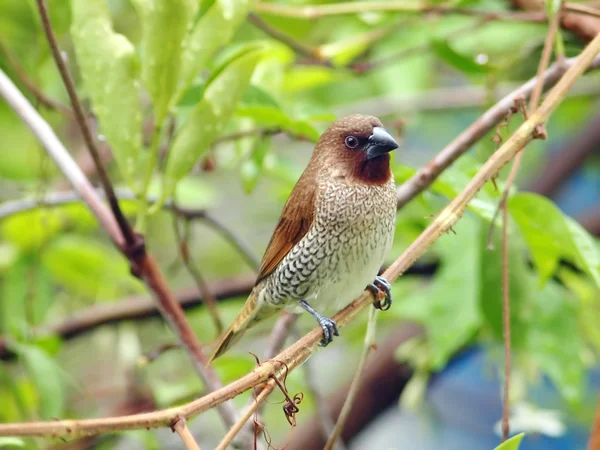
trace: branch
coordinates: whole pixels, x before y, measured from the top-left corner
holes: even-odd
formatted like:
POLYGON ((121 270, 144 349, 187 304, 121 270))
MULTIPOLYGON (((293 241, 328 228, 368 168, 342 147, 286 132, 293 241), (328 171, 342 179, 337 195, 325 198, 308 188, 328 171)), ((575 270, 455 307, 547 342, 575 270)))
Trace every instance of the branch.
POLYGON ((528 13, 507 11, 503 12, 498 12, 455 7, 451 5, 437 5, 426 3, 391 1, 386 2, 378 1, 357 1, 353 2, 346 2, 305 6, 296 6, 272 3, 259 2, 255 4, 255 10, 261 13, 291 18, 312 20, 328 16, 358 14, 366 12, 393 12, 413 14, 454 14, 486 17, 496 20, 508 20, 543 21, 546 17, 537 13, 528 13))
POLYGON ((183 224, 184 230, 183 235, 180 230, 178 215, 173 215, 173 226, 177 241, 177 247, 180 255, 185 267, 197 286, 198 291, 203 299, 205 304, 212 319, 217 333, 217 337, 221 335, 224 329, 223 324, 216 306, 216 299, 207 284, 200 270, 193 259, 189 247, 190 231, 190 221, 186 220, 183 224))
MULTIPOLYGON (((65 340, 71 339, 104 325, 119 323, 128 320, 137 320, 160 316, 156 302, 150 297, 146 295, 136 295, 108 304, 97 304, 81 311, 74 313, 62 322, 32 330, 32 334, 37 337, 55 335, 65 340)), ((224 300, 248 295, 254 285, 255 279, 254 275, 225 279, 208 284, 208 287, 217 300, 224 300)), ((203 305, 204 299, 199 296, 196 288, 189 288, 174 292, 174 296, 183 309, 188 309, 203 305)), ((7 348, 4 340, 0 337, 0 359, 7 359, 14 356, 7 348)))
MULTIPOLYGON (((563 9, 567 11, 561 18, 561 27, 575 34, 581 39, 585 41, 591 41, 600 31, 600 20, 596 16, 595 9, 574 3, 563 3, 563 9)), ((532 12, 543 11, 544 7, 544 0, 510 0, 512 4, 519 8, 532 12)))
POLYGON ((131 247, 136 244, 136 238, 130 226, 121 210, 110 180, 100 157, 100 152, 93 137, 82 106, 76 91, 74 83, 61 54, 51 23, 47 7, 45 0, 36 0, 37 5, 41 20, 43 29, 49 43, 50 49, 72 104, 74 113, 85 143, 96 165, 96 169, 104 189, 113 214, 119 227, 126 244, 131 247))
POLYGON ((73 111, 68 107, 46 96, 36 85, 34 81, 30 78, 25 70, 9 49, 4 44, 2 40, 0 40, 0 53, 4 54, 7 61, 10 65, 19 79, 27 89, 31 92, 38 102, 48 108, 56 110, 70 117, 73 117, 73 111))
MULTIPOLYGON (((302 338, 279 354, 276 358, 266 361, 246 375, 228 385, 184 405, 144 414, 96 419, 4 424, 0 426, 0 436, 76 436, 143 428, 147 429, 168 426, 177 415, 187 419, 216 406, 268 380, 272 376, 280 376, 286 371, 294 369, 314 353, 322 337, 321 327, 315 327, 302 338)), ((551 114, 563 100, 574 83, 585 71, 600 50, 600 35, 598 35, 583 51, 546 98, 536 113, 520 126, 516 131, 486 162, 461 193, 444 208, 421 234, 382 275, 391 282, 404 273, 438 238, 449 230, 461 217, 470 201, 487 181, 503 167, 529 142, 533 139, 537 128, 544 125, 551 114)), ((373 294, 366 290, 362 295, 333 317, 339 327, 343 328, 373 302, 373 294)))
POLYGON ((351 383, 346 400, 338 417, 337 422, 333 431, 329 437, 324 447, 324 450, 333 450, 337 439, 341 434, 356 397, 361 384, 363 374, 369 354, 375 343, 375 338, 377 315, 377 309, 372 308, 370 312, 366 334, 363 348, 356 371, 351 383))
MULTIPOLYGON (((246 243, 241 239, 224 223, 205 210, 189 209, 176 206, 170 201, 163 203, 164 208, 171 209, 176 214, 188 220, 202 220, 209 226, 215 230, 238 251, 246 262, 253 270, 258 271, 259 261, 256 256, 246 243)), ((0 220, 15 214, 24 212, 41 207, 55 207, 72 203, 79 203, 82 199, 77 191, 66 192, 45 193, 42 197, 30 198, 26 198, 5 202, 0 205, 0 220)), ((130 189, 116 189, 115 194, 119 200, 138 200, 130 189)), ((95 190, 96 197, 104 198, 104 192, 101 190, 95 190)), ((149 196, 146 200, 148 204, 152 204, 156 202, 156 198, 149 196)))
POLYGON ((256 14, 252 12, 248 14, 248 20, 255 26, 271 37, 283 43, 299 54, 328 67, 333 67, 330 61, 325 60, 320 57, 317 49, 306 45, 298 41, 284 32, 274 27, 269 24, 256 14))
POLYGON ((599 398, 592 428, 590 438, 587 449, 590 450, 596 450, 600 448, 600 398, 599 398))
MULTIPOLYGON (((515 98, 528 98, 537 82, 537 78, 533 78, 522 86, 506 96, 488 110, 433 158, 430 162, 397 189, 398 199, 398 208, 403 206, 432 184, 439 175, 474 144, 483 137, 502 121, 513 106, 515 98)), ((547 89, 554 85, 566 71, 572 69, 577 62, 579 58, 571 58, 557 63, 544 72, 543 81, 543 89, 547 89)), ((600 65, 600 56, 596 56, 587 70, 597 69, 600 65)))
MULTIPOLYGON (((350 442, 353 436, 362 430, 382 412, 392 405, 397 405, 397 399, 411 376, 411 369, 405 364, 398 361, 396 357, 396 350, 401 344, 423 335, 424 331, 421 327, 408 323, 399 326, 376 347, 375 355, 366 367, 361 388, 358 392, 355 402, 361 408, 354 408, 350 413, 342 434, 343 441, 350 442)), ((295 439, 288 443, 287 450, 298 450, 322 448, 325 444, 325 440, 322 436, 320 418, 316 416, 300 427, 295 433, 295 439)), ((337 390, 325 400, 334 415, 339 415, 346 400, 351 384, 347 384, 337 390)))
MULTIPOLYGON (((510 432, 509 417, 511 357, 510 294, 509 262, 508 249, 508 236, 509 214, 507 204, 509 192, 518 172, 524 151, 520 151, 515 157, 507 179, 502 198, 498 207, 502 209, 503 218, 502 229, 502 300, 504 355, 505 361, 503 403, 502 426, 502 441, 507 440, 510 432)), ((556 12, 550 22, 536 76, 537 79, 530 97, 529 112, 534 113, 542 93, 543 85, 543 74, 547 69, 551 56, 556 34, 558 30, 560 12, 556 12)), ((490 227, 494 226, 493 219, 490 227)))
POLYGON ((179 417, 174 420, 172 427, 173 431, 178 433, 185 445, 188 450, 201 450, 187 426, 186 419, 179 417))

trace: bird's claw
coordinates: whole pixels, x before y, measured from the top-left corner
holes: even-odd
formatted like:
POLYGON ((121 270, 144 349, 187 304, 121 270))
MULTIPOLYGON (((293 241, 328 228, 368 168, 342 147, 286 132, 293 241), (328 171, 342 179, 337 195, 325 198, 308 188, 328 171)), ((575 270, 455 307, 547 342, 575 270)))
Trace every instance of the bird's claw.
POLYGON ((377 309, 382 311, 386 311, 390 308, 392 303, 391 288, 391 284, 384 278, 380 276, 377 276, 373 283, 369 284, 367 288, 373 292, 375 299, 373 306, 377 309), (380 299, 380 294, 384 293, 384 298, 382 302, 380 299))
POLYGON ((333 336, 339 336, 339 333, 336 322, 333 320, 323 316, 318 321, 323 331, 323 338, 320 343, 321 347, 325 347, 333 341, 333 336))

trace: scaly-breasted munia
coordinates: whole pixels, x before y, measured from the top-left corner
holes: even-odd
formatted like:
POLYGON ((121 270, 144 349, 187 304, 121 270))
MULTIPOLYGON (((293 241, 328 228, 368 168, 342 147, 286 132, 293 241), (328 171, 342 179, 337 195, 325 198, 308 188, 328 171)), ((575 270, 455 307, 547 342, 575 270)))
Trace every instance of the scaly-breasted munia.
POLYGON ((399 146, 377 118, 371 116, 351 115, 334 122, 320 137, 308 165, 295 186, 284 208, 261 263, 256 284, 241 311, 222 337, 210 360, 221 355, 242 336, 249 327, 283 309, 306 310, 319 322, 324 334, 321 344, 325 347, 338 333, 336 323, 320 312, 333 308, 341 308, 360 295, 365 288, 385 292, 388 307, 391 301, 389 283, 376 275, 392 245, 395 227, 396 207, 396 191, 390 165, 390 152, 399 146))

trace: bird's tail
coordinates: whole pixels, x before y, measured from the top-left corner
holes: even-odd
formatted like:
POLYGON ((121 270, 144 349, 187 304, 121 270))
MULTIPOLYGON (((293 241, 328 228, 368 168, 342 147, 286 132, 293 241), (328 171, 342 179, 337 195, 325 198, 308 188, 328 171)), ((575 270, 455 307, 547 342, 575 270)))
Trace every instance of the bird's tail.
POLYGON ((208 364, 209 366, 212 362, 212 361, 223 354, 241 338, 248 328, 250 328, 257 320, 257 307, 258 293, 256 289, 254 289, 246 301, 242 309, 228 328, 223 334, 216 347, 209 359, 208 364))

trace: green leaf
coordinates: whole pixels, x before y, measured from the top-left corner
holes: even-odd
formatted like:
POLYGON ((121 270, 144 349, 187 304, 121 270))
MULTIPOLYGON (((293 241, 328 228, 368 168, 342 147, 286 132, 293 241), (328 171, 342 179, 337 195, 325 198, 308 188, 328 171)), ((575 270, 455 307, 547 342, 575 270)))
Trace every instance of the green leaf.
POLYGON ((152 99, 154 106, 155 124, 162 124, 179 83, 183 48, 182 44, 189 26, 198 10, 198 0, 132 0, 141 18, 143 31, 142 48, 142 80, 152 99))
POLYGON ((27 262, 26 258, 19 258, 4 275, 0 287, 0 333, 9 336, 16 336, 21 337, 26 335, 27 325, 27 317, 26 310, 28 291, 28 271, 31 267, 27 262))
POLYGON ((264 45, 251 44, 247 46, 223 68, 217 72, 207 85, 202 99, 191 112, 188 118, 176 135, 168 156, 164 176, 162 198, 157 207, 172 194, 178 181, 182 179, 193 167, 196 162, 210 146, 215 138, 220 134, 229 121, 237 105, 247 88, 254 70, 263 54, 264 45))
POLYGON ((563 214, 551 201, 539 195, 522 193, 515 195, 509 199, 509 208, 512 216, 519 227, 529 247, 534 262, 540 274, 540 283, 545 283, 554 273, 560 259, 564 258, 570 261, 586 272, 600 288, 600 252, 592 237, 577 223, 563 214))
POLYGON ((5 449, 3 448, 18 447, 24 447, 25 445, 24 441, 22 439, 14 437, 0 437, 0 448, 5 449))
POLYGON ((62 229, 63 222, 59 216, 54 211, 48 210, 40 209, 24 212, 4 219, 1 224, 1 228, 4 238, 18 246, 23 250, 28 251, 37 249, 45 243, 62 229))
POLYGON ((520 433, 520 434, 514 436, 502 443, 493 450, 518 450, 520 446, 521 441, 525 435, 524 433, 520 433))
POLYGON ((66 234, 57 239, 45 248, 41 260, 55 281, 63 285, 75 293, 91 297, 98 297, 108 299, 117 297, 127 292, 141 292, 142 288, 140 282, 131 276, 127 262, 115 249, 100 244, 92 240, 75 235, 66 234))
POLYGON ((591 235, 576 221, 569 217, 563 216, 571 233, 571 238, 576 249, 576 262, 594 281, 596 285, 600 288, 600 251, 598 246, 591 235))
POLYGON ((183 93, 191 84, 202 68, 206 66, 209 59, 217 49, 230 41, 240 24, 244 22, 252 2, 248 0, 240 0, 233 2, 229 0, 216 0, 195 25, 192 31, 184 41, 183 45, 184 49, 182 56, 181 72, 179 92, 183 93))
POLYGON ((263 138, 258 140, 252 153, 251 157, 244 161, 241 167, 241 177, 244 189, 246 193, 250 193, 253 191, 257 184, 263 168, 265 158, 270 147, 270 139, 263 138))
POLYGON ((309 122, 302 120, 294 119, 287 115, 284 111, 277 107, 257 104, 242 104, 237 108, 236 115, 243 117, 247 117, 253 119, 257 124, 269 127, 277 127, 294 135, 301 136, 316 142, 319 137, 319 133, 309 122))
POLYGON ((477 221, 464 218, 456 227, 456 235, 452 233, 442 237, 436 247, 440 257, 440 267, 429 288, 404 299, 397 307, 405 317, 421 322, 425 327, 431 350, 431 369, 436 370, 442 368, 453 354, 470 340, 481 323, 481 314, 479 309, 480 269, 480 227, 477 221), (460 264, 456 260, 456 255, 460 255, 460 264))
POLYGON ((47 419, 62 417, 65 405, 63 382, 60 368, 52 358, 46 353, 36 346, 18 343, 11 345, 11 349, 22 358, 33 381, 38 391, 42 418, 47 419))
POLYGON ((448 64, 454 67, 460 71, 469 74, 481 74, 486 73, 490 70, 487 61, 480 63, 476 61, 476 59, 471 56, 460 53, 452 48, 448 42, 444 40, 434 39, 431 43, 431 47, 436 55, 448 64))
POLYGON ((535 362, 542 372, 547 374, 563 397, 570 403, 575 403, 581 400, 585 371, 582 351, 584 347, 580 335, 581 331, 577 316, 576 305, 568 295, 567 291, 553 281, 545 285, 543 290, 532 291, 533 297, 527 303, 527 312, 532 318, 527 329, 523 354, 527 361, 535 362))
POLYGON ((72 0, 72 21, 71 32, 77 60, 86 91, 91 99, 92 107, 100 122, 100 130, 107 140, 121 172, 130 184, 135 171, 142 140, 141 132, 142 124, 139 96, 139 66, 133 45, 123 36, 114 32, 105 0, 72 0))

